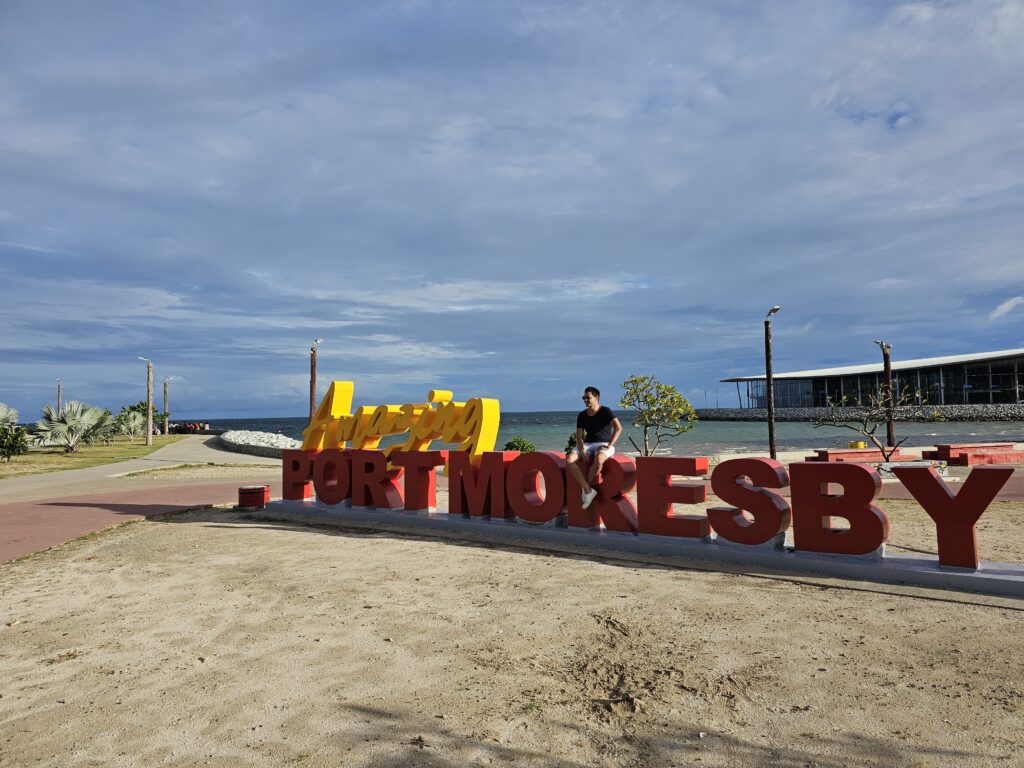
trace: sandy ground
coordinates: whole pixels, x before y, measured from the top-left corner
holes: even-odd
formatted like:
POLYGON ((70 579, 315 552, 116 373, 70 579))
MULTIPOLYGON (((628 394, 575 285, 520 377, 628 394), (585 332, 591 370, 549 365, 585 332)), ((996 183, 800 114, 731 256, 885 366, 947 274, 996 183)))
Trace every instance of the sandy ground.
MULTIPOLYGON (((550 766, 925 766, 1024 765, 1024 604, 1014 600, 866 584, 673 568, 574 554, 558 555, 393 535, 259 523, 233 512, 210 510, 124 526, 0 568, 0 766, 400 766, 527 765, 550 766)), ((1024 562, 1024 504, 996 503, 979 525, 983 556, 1024 562)), ((914 503, 885 501, 895 546, 934 552, 934 536, 928 519, 914 503)))

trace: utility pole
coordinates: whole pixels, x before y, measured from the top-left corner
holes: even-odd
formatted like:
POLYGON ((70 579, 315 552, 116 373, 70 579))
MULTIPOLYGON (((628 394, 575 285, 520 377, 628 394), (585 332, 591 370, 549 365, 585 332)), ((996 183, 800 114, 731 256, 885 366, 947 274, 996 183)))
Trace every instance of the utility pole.
POLYGON ((56 408, 58 416, 62 411, 62 380, 57 378, 57 404, 56 408))
POLYGON ((880 340, 875 340, 875 343, 880 347, 883 357, 883 364, 886 395, 887 447, 895 447, 894 414, 895 403, 890 355, 891 348, 891 344, 887 344, 880 340))
POLYGON ((312 422, 316 406, 316 377, 317 355, 318 346, 324 339, 318 338, 313 341, 310 350, 310 390, 309 413, 309 421, 312 422))
POLYGON ((147 364, 147 411, 146 446, 152 446, 153 442, 153 437, 152 433, 153 427, 153 365, 152 361, 138 355, 138 359, 145 361, 147 364))
POLYGON ((772 361, 771 316, 779 311, 780 307, 776 305, 771 308, 765 317, 764 326, 766 374, 766 385, 768 420, 769 446, 770 457, 776 460, 775 409, 772 361))

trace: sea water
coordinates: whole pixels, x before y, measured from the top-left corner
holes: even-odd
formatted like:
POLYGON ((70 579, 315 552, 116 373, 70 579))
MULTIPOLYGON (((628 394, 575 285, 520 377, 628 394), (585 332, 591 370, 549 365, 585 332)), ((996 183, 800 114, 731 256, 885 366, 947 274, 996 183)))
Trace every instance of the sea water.
MULTIPOLYGON (((660 446, 659 452, 680 455, 713 455, 722 453, 768 451, 767 422, 719 421, 698 421, 692 430, 681 435, 667 438, 660 446)), ((906 437, 905 446, 923 446, 937 443, 980 442, 1024 442, 1024 422, 896 422, 896 440, 906 437)), ((521 437, 533 443, 540 450, 564 450, 569 436, 575 432, 576 412, 502 412, 496 448, 500 449, 514 437, 521 437)), ((848 441, 865 439, 852 429, 827 426, 818 428, 808 422, 777 422, 776 427, 776 442, 779 451, 809 448, 844 447, 848 441)), ((306 417, 223 419, 209 418, 184 420, 206 422, 214 429, 243 429, 283 434, 300 440, 308 421, 306 417)), ((630 412, 617 412, 625 430, 617 446, 621 451, 636 451, 628 438, 632 438, 638 446, 642 446, 642 430, 633 427, 630 412)), ((402 436, 382 439, 382 446, 404 441, 402 436)), ((885 425, 881 424, 877 433, 884 443, 885 425)))

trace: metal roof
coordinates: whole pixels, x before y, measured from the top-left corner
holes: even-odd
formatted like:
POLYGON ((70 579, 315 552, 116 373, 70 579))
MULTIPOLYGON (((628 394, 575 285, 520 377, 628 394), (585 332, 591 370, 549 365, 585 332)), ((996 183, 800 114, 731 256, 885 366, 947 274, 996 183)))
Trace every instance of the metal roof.
MULTIPOLYGON (((999 351, 908 360, 891 360, 891 366, 894 371, 910 369, 925 368, 961 363, 981 362, 1010 357, 1024 356, 1024 348, 999 351)), ((805 379, 830 376, 843 376, 876 373, 883 373, 883 362, 783 373, 773 373, 773 379, 805 379)), ((733 382, 765 380, 765 374, 755 376, 735 377, 722 379, 721 382, 733 382)))

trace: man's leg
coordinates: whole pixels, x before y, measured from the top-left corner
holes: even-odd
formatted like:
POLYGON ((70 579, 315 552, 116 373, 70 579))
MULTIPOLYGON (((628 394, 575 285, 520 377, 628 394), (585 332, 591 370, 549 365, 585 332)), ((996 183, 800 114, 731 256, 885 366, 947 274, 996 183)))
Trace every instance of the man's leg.
POLYGON ((572 477, 581 487, 584 493, 591 490, 590 483, 587 481, 585 473, 588 469, 588 464, 585 453, 580 448, 571 452, 567 457, 567 470, 572 477))
POLYGON ((592 486, 596 481, 597 477, 600 473, 601 469, 609 454, 608 454, 603 451, 598 451, 595 456, 594 460, 590 465, 588 477, 588 485, 592 486))

